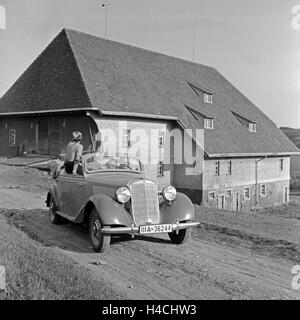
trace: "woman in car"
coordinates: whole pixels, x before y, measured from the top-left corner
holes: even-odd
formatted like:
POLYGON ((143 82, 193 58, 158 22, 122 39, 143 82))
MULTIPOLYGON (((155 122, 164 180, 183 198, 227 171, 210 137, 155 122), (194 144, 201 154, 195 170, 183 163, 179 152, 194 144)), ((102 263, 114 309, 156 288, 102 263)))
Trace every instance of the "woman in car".
POLYGON ((66 155, 64 163, 64 168, 67 174, 74 174, 83 175, 82 167, 80 163, 82 157, 83 147, 80 143, 82 138, 82 133, 78 131, 76 131, 72 133, 73 137, 71 141, 68 144, 66 148, 66 155))

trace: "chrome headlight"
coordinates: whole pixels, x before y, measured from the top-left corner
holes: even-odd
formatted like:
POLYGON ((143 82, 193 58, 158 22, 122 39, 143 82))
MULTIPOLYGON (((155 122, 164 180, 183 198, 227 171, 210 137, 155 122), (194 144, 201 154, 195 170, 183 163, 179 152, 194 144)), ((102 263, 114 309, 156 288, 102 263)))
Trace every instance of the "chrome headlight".
POLYGON ((116 197, 119 202, 123 204, 129 201, 131 197, 130 190, 126 187, 119 187, 121 188, 117 189, 116 193, 116 197))
POLYGON ((163 197, 168 201, 172 201, 175 200, 177 193, 176 188, 172 186, 168 186, 164 188, 162 192, 163 197))

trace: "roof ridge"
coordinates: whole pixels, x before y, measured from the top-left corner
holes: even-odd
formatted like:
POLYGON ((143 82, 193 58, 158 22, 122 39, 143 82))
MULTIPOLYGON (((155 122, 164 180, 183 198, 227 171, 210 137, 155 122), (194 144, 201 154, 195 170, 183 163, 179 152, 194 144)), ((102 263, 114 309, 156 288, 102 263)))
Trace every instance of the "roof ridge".
POLYGON ((86 36, 98 39, 98 40, 105 41, 117 44, 134 49, 136 49, 163 56, 178 60, 188 64, 200 66, 211 69, 216 70, 214 67, 196 62, 191 61, 178 57, 166 54, 167 53, 158 52, 153 50, 140 47, 130 44, 114 40, 102 38, 102 37, 90 34, 86 32, 84 32, 69 28, 64 28, 63 30, 67 32, 72 32, 80 34, 86 36))

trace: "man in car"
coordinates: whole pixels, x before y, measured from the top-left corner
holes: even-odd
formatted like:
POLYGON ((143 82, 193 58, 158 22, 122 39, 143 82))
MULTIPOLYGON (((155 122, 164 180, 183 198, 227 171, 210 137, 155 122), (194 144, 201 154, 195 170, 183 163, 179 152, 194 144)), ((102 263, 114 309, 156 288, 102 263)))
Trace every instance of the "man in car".
POLYGON ((66 172, 67 173, 77 175, 75 174, 83 175, 82 168, 80 164, 81 159, 82 157, 83 147, 80 143, 82 138, 82 133, 78 131, 76 131, 72 133, 73 137, 71 141, 67 144, 66 151, 66 156, 64 162, 64 168, 66 172))

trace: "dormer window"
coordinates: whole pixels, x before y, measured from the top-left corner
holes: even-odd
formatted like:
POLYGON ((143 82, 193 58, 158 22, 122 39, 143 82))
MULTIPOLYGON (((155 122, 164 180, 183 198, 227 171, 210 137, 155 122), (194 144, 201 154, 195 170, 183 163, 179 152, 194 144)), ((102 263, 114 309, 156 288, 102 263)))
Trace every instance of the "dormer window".
POLYGON ((189 82, 188 83, 194 92, 199 96, 204 98, 204 102, 207 103, 212 104, 213 102, 213 94, 211 90, 206 88, 202 86, 197 85, 197 86, 189 82))
POLYGON ((256 123, 252 122, 249 122, 248 127, 250 132, 254 132, 255 134, 256 130, 256 123))
POLYGON ((204 121, 204 128, 207 129, 212 129, 214 128, 214 124, 213 120, 215 119, 211 118, 205 118, 204 121))
POLYGON ((246 117, 236 113, 237 112, 232 111, 232 114, 239 120, 241 124, 248 128, 249 132, 251 132, 255 133, 257 128, 256 123, 257 122, 253 119, 250 120, 249 118, 247 119, 246 117))
POLYGON ((204 102, 207 103, 212 104, 213 100, 213 95, 210 93, 204 93, 204 102))
POLYGON ((214 127, 214 115, 206 111, 201 109, 202 108, 197 107, 197 110, 186 105, 185 106, 186 108, 191 114, 195 119, 202 123, 204 123, 204 128, 207 129, 213 129, 214 127))

